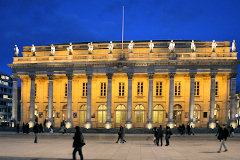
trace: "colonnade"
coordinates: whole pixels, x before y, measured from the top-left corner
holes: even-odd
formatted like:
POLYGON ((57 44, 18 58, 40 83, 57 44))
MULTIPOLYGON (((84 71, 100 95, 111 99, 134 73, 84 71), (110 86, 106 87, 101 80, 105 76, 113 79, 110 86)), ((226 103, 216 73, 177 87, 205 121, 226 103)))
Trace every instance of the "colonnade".
MULTIPOLYGON (((211 129, 217 126, 214 120, 215 91, 215 80, 217 73, 215 72, 210 72, 211 80, 210 103, 210 112, 208 125, 211 129)), ((237 73, 231 73, 230 76, 231 81, 230 100, 230 124, 234 125, 236 123, 235 112, 235 104, 236 94, 235 96, 236 88, 236 79, 237 73)), ((169 99, 168 122, 168 126, 174 127, 173 115, 174 99, 174 82, 175 72, 170 72, 169 75, 170 80, 169 93, 169 99)), ((133 73, 127 73, 128 79, 128 88, 127 111, 127 117, 126 128, 132 128, 132 83, 133 73)), ((154 73, 148 73, 149 79, 148 109, 147 120, 147 128, 151 128, 153 125, 152 117, 153 107, 153 79, 154 73)), ((68 78, 68 84, 67 107, 67 120, 66 127, 68 128, 72 127, 72 82, 73 74, 65 74, 68 78)), ((112 79, 113 73, 107 73, 108 80, 107 91, 107 119, 105 124, 105 128, 112 128, 111 119, 111 104, 112 96, 111 92, 112 88, 112 79)), ((48 74, 49 81, 48 92, 48 120, 47 125, 49 128, 53 121, 53 82, 54 74, 48 74)), ((92 78, 92 74, 87 74, 88 83, 87 84, 87 113, 86 117, 85 128, 91 128, 91 98, 92 78)), ((190 88, 189 111, 189 122, 187 123, 194 125, 193 119, 194 105, 194 87, 196 72, 189 73, 190 79, 190 88)), ((30 119, 29 123, 30 127, 34 125, 34 117, 35 95, 35 82, 36 74, 30 74, 29 77, 31 78, 30 99, 30 119)), ((17 86, 18 76, 13 76, 13 92, 12 119, 15 120, 17 119, 17 86)))

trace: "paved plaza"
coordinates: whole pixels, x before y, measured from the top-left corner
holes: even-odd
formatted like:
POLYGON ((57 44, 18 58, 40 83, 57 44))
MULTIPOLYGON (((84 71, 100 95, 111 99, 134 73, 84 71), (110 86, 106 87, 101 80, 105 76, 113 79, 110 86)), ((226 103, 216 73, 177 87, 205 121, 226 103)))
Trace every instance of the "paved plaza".
MULTIPOLYGON (((126 134, 127 143, 123 144, 116 144, 117 134, 89 134, 84 134, 86 144, 83 148, 84 159, 89 160, 110 160, 114 159, 123 160, 240 160, 240 135, 238 134, 233 137, 229 138, 227 142, 228 152, 217 153, 220 143, 216 138, 215 134, 200 134, 192 136, 187 136, 173 135, 170 140, 170 146, 155 146, 152 141, 153 137, 149 134, 126 134)), ((9 160, 56 160, 54 159, 64 160, 71 159, 72 155, 72 150, 73 134, 63 135, 58 133, 51 135, 49 133, 39 134, 39 143, 35 144, 33 143, 34 139, 34 135, 31 133, 30 135, 22 134, 17 135, 17 134, 10 132, 0 132, 0 143, 1 147, 0 152, 0 159, 9 160)))

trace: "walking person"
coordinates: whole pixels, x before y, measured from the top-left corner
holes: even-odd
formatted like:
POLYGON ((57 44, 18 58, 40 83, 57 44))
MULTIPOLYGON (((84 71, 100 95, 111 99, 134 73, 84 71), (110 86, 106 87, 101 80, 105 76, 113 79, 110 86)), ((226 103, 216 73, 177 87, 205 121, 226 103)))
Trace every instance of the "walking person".
POLYGON ((36 122, 33 128, 33 130, 35 137, 34 143, 37 143, 37 138, 39 130, 39 126, 37 122, 36 122))
POLYGON ((122 137, 121 139, 122 135, 122 126, 120 126, 120 128, 118 132, 118 138, 116 142, 117 144, 119 141, 119 139, 121 143, 122 137))
POLYGON ((170 144, 169 141, 170 137, 172 134, 169 126, 166 126, 165 137, 166 141, 166 145, 164 146, 168 146, 170 144))
POLYGON ((121 143, 125 143, 127 141, 124 139, 125 133, 124 127, 122 127, 121 125, 120 129, 121 127, 121 143))
POLYGON ((162 147, 162 142, 163 134, 162 125, 159 126, 161 127, 159 127, 157 132, 156 143, 158 147, 159 145, 159 140, 161 140, 161 145, 162 147))
POLYGON ((228 152, 227 146, 226 148, 225 141, 226 141, 228 136, 229 136, 229 134, 228 130, 227 130, 225 125, 221 126, 223 127, 220 127, 219 133, 217 139, 218 137, 218 139, 221 143, 220 142, 220 147, 218 151, 216 152, 220 153, 222 148, 223 145, 226 153, 227 150, 228 152))
POLYGON ((157 133, 157 128, 155 126, 153 129, 153 136, 154 134, 153 140, 154 144, 158 144, 156 142, 157 135, 158 131, 157 133))
POLYGON ((81 131, 80 132, 80 128, 81 127, 77 126, 75 127, 76 131, 73 138, 74 139, 73 143, 73 147, 74 149, 72 154, 73 158, 73 160, 76 160, 76 152, 79 152, 80 159, 83 160, 82 147, 85 145, 84 138, 81 131))
POLYGON ((20 128, 19 123, 17 123, 16 128, 17 133, 19 134, 20 128))

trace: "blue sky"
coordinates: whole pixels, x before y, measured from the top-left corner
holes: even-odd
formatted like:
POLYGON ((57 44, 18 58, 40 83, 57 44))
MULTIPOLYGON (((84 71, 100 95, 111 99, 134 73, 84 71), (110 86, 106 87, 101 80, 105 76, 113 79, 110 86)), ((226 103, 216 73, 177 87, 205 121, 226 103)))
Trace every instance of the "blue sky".
POLYGON ((218 41, 231 41, 235 38, 237 45, 237 51, 240 46, 240 0, 146 0, 0 0, 0 71, 11 75, 11 69, 6 65, 12 62, 12 58, 14 54, 13 48, 16 43, 22 51, 22 46, 30 46, 31 44, 40 45, 48 45, 54 43, 85 42, 86 41, 102 41, 121 40, 122 12, 122 6, 125 5, 125 27, 124 40, 169 40, 173 39, 180 40, 198 40, 211 41, 214 39, 218 41))

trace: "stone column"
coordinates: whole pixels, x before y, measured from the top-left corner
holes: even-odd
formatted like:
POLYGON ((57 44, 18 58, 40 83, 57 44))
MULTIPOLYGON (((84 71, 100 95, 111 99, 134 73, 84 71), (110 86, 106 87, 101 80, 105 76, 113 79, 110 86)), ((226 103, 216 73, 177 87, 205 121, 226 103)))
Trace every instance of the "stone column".
POLYGON ((29 126, 31 129, 34 125, 34 120, 35 122, 34 118, 35 102, 35 81, 36 75, 34 74, 30 74, 29 77, 31 78, 31 82, 30 95, 30 117, 29 126))
POLYGON ((236 93, 236 79, 237 73, 234 73, 234 72, 230 74, 231 81, 230 96, 230 125, 234 128, 238 127, 237 126, 237 121, 235 116, 236 112, 236 98, 237 100, 236 93))
POLYGON ((18 76, 14 75, 12 77, 13 84, 12 89, 12 119, 15 123, 17 120, 17 116, 18 100, 18 96, 17 91, 18 93, 18 86, 17 88, 18 84, 18 76))
POLYGON ((148 74, 149 78, 149 85, 148 100, 148 118, 146 128, 151 129, 152 129, 153 125, 152 117, 153 107, 153 79, 154 73, 150 73, 148 74))
POLYGON ((128 79, 128 94, 127 109, 127 117, 126 128, 128 129, 132 128, 132 81, 133 73, 127 73, 128 79))
POLYGON ((211 79, 211 83, 210 98, 210 113, 209 118, 208 127, 212 129, 216 127, 216 124, 214 119, 214 115, 215 99, 215 78, 217 74, 218 73, 212 72, 210 73, 211 79))
POLYGON ((53 80, 54 76, 55 75, 51 74, 46 75, 49 77, 48 93, 48 120, 47 124, 46 124, 49 129, 50 127, 53 123, 53 80))
POLYGON ((87 84, 87 117, 85 125, 84 125, 86 129, 87 127, 87 129, 91 128, 91 88, 92 78, 92 74, 87 74, 88 83, 87 84))
POLYGON ((192 126, 194 127, 193 117, 194 107, 194 95, 195 97, 194 93, 195 83, 195 79, 196 73, 194 72, 190 73, 189 72, 190 78, 190 93, 189 108, 189 119, 188 123, 192 126))
POLYGON ((67 87, 68 91, 67 104, 67 117, 66 128, 71 128, 72 126, 72 82, 73 74, 66 74, 66 75, 68 78, 68 89, 67 87))
POLYGON ((108 83, 107 94, 107 119, 105 124, 105 128, 110 129, 112 127, 111 118, 111 110, 112 94, 112 79, 113 73, 108 73, 107 75, 108 79, 108 83))
POLYGON ((168 123, 167 125, 171 128, 173 128, 175 124, 174 125, 173 118, 173 113, 174 97, 174 77, 176 73, 172 72, 169 73, 170 80, 169 95, 169 106, 168 119, 168 123))

